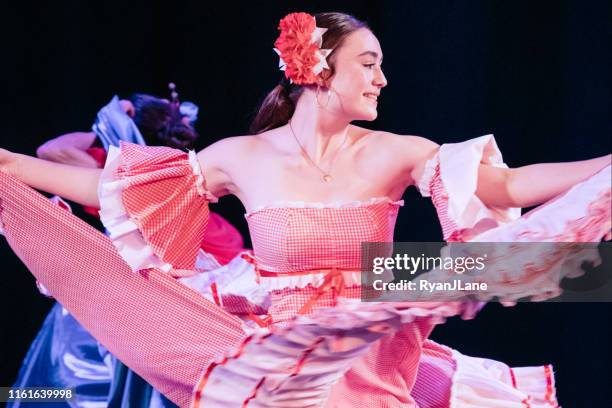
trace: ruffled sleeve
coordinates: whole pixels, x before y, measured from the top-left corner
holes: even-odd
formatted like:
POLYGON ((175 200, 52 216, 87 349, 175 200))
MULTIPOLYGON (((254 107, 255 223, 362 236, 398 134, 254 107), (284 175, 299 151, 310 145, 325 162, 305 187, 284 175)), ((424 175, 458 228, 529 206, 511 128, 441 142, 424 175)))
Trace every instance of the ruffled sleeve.
POLYGON ((150 268, 158 268, 176 277, 192 276, 209 217, 208 203, 217 201, 216 197, 206 190, 205 181, 194 151, 187 153, 166 147, 148 147, 122 142, 119 148, 110 147, 105 168, 102 173, 99 195, 101 208, 100 218, 119 253, 134 271, 150 268))
POLYGON ((486 206, 475 194, 477 186, 478 168, 481 163, 503 168, 508 167, 503 161, 493 135, 487 135, 469 140, 461 143, 445 144, 441 146, 438 153, 426 163, 423 175, 416 185, 424 197, 430 196, 435 207, 441 224, 445 241, 464 241, 481 232, 512 221, 518 219, 521 214, 520 208, 505 208, 486 206))

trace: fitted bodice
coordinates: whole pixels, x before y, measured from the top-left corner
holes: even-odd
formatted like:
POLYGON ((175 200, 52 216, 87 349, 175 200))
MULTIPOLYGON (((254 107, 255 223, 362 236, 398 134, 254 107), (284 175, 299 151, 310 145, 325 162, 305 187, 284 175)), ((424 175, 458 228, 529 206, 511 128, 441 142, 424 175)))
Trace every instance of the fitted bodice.
POLYGON ((284 202, 261 207, 246 214, 252 241, 254 253, 259 268, 269 271, 285 273, 333 268, 351 270, 360 270, 360 251, 362 242, 392 242, 397 213, 404 201, 394 201, 385 197, 368 200, 330 204, 322 204, 298 202, 284 202))

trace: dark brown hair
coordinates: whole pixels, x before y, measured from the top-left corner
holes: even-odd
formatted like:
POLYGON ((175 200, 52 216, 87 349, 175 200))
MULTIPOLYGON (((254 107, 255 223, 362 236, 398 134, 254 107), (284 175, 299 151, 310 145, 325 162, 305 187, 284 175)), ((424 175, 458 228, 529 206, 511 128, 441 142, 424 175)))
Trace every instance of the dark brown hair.
POLYGON ((154 145, 163 145, 171 147, 184 149, 192 147, 193 142, 198 138, 198 134, 195 129, 183 123, 181 114, 177 105, 147 94, 133 94, 129 98, 135 109, 134 122, 140 131, 147 144, 154 145))
MULTIPOLYGON (((283 73, 283 78, 277 86, 264 98, 250 127, 251 134, 256 134, 285 125, 294 113, 297 101, 303 90, 304 86, 293 85, 285 78, 283 73)), ((336 12, 320 13, 315 15, 317 27, 329 29, 323 34, 322 49, 332 49, 331 54, 326 58, 331 71, 330 76, 334 74, 334 62, 333 57, 335 52, 341 45, 348 35, 361 28, 369 28, 366 23, 350 15, 336 12)))

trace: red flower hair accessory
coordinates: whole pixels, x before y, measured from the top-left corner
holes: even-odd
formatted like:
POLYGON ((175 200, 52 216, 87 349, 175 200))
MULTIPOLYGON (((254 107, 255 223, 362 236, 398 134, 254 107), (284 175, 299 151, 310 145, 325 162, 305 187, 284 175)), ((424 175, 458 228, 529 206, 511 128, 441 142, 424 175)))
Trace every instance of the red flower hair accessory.
POLYGON ((323 69, 330 69, 325 58, 331 53, 332 49, 321 49, 322 43, 322 36, 328 29, 316 27, 315 17, 307 13, 290 13, 282 19, 279 24, 280 35, 274 44, 274 51, 280 56, 279 68, 285 72, 285 76, 292 83, 299 85, 316 84, 318 75, 323 69))

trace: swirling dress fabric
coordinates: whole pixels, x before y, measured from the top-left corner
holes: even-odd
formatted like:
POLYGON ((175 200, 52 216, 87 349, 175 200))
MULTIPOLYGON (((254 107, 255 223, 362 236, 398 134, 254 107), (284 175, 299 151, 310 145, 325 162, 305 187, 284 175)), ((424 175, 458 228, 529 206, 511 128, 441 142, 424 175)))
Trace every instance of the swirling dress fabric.
MULTIPOLYGON (((451 302, 360 302, 361 288, 352 275, 360 268, 358 240, 391 239, 399 202, 385 198, 333 204, 289 203, 272 204, 247 215, 255 249, 236 260, 247 284, 232 289, 214 267, 198 270, 199 242, 188 234, 200 234, 208 216, 207 203, 214 199, 193 156, 167 148, 155 149, 123 144, 120 152, 111 152, 100 189, 103 217, 113 242, 35 197, 35 193, 5 175, 0 177, 3 204, 1 216, 7 240, 32 272, 107 348, 180 406, 233 407, 387 406, 454 407, 557 407, 552 367, 511 368, 501 363, 468 357, 427 340, 431 328, 451 316, 473 317, 482 305, 470 297, 451 302), (227 311, 223 300, 249 292, 254 285, 270 294, 263 318, 251 309, 227 311), (45 253, 36 250, 27 240, 34 229, 19 204, 26 199, 33 203, 42 224, 56 226, 44 232, 45 253), (53 243, 53 236, 59 233, 79 243, 84 260, 65 265, 64 249, 53 243), (203 295, 179 282, 197 281, 198 275, 216 277, 197 287, 203 294, 215 282, 218 288, 203 295), (63 274, 53 266, 62 265, 63 274)), ((598 191, 591 202, 560 198, 558 202, 570 207, 582 226, 596 232, 584 235, 597 240, 609 233, 609 216, 586 209, 610 207, 609 184, 594 176, 578 187, 598 191)), ((443 199, 437 206, 442 222, 452 221, 464 236, 476 236, 467 229, 482 225, 477 217, 490 217, 502 228, 522 220, 479 211, 467 224, 457 224, 459 211, 445 209, 443 199)), ((467 202, 476 198, 472 191, 467 202)), ((447 186, 440 188, 450 195, 447 186)))
MULTIPOLYGON (((133 372, 120 362, 93 338, 60 304, 56 303, 52 308, 30 348, 14 383, 14 387, 51 386, 74 389, 76 397, 64 406, 90 408, 111 406, 132 407, 170 407, 174 405, 133 372)), ((118 146, 121 141, 144 145, 144 140, 138 128, 121 106, 118 97, 114 96, 111 101, 99 111, 92 128, 103 147, 93 146, 86 151, 103 168, 107 154, 106 150, 111 146, 118 146)), ((243 249, 243 241, 239 232, 223 218, 212 212, 205 237, 201 245, 208 255, 208 261, 218 267, 227 263, 243 249)), ((83 207, 84 211, 98 218, 99 208, 83 207)), ((24 403, 12 402, 7 404, 11 408, 20 408, 24 403)), ((197 115, 197 108, 190 113, 197 115)), ((43 286, 39 286, 42 292, 46 293, 43 286)))

